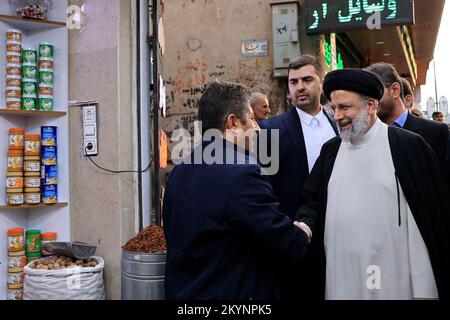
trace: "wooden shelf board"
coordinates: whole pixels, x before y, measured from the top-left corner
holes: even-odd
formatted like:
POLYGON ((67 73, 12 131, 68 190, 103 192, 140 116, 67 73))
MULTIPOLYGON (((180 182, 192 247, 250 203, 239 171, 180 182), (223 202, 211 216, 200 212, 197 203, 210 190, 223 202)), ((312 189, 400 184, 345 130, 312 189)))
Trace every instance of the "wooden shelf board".
POLYGON ((0 115, 5 114, 10 115, 31 116, 46 116, 59 117, 67 115, 67 112, 63 111, 52 111, 24 110, 18 110, 0 109, 0 115))
POLYGON ((68 205, 68 203, 66 202, 61 202, 63 203, 51 204, 47 204, 29 205, 25 205, 27 204, 16 206, 4 205, 0 205, 0 209, 30 209, 34 208, 51 207, 64 207, 68 205))
POLYGON ((0 20, 1 20, 19 29, 30 30, 40 30, 53 28, 57 28, 66 27, 66 22, 60 22, 45 20, 35 19, 29 18, 25 18, 17 16, 4 15, 0 14, 0 20))

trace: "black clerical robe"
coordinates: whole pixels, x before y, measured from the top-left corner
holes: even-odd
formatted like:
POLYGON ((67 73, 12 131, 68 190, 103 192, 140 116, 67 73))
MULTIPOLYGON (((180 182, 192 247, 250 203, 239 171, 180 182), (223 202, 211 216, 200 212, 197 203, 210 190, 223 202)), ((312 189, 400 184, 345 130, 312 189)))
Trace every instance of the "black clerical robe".
MULTIPOLYGON (((407 201, 428 251, 440 299, 450 299, 450 208, 444 172, 440 161, 427 143, 420 136, 402 129, 390 126, 388 130, 389 143, 396 173, 407 201)), ((325 292, 325 266, 324 235, 327 201, 328 184, 331 176, 336 158, 342 141, 338 136, 325 144, 317 161, 303 189, 304 204, 297 213, 297 220, 306 222, 313 230, 314 263, 317 267, 314 275, 307 275, 315 278, 318 286, 325 292)))

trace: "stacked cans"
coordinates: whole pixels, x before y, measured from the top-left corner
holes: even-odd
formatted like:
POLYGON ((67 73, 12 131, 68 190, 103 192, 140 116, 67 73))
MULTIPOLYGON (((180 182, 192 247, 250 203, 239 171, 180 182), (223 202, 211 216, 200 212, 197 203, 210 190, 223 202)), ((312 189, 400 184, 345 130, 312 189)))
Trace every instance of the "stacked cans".
POLYGON ((34 134, 25 134, 25 155, 24 159, 25 191, 24 202, 29 205, 37 205, 41 203, 41 186, 40 173, 41 169, 40 144, 41 136, 34 134))
POLYGON ((7 108, 13 110, 21 110, 21 105, 22 91, 21 87, 22 83, 21 69, 22 65, 22 34, 19 30, 11 29, 6 32, 6 94, 5 92, 7 108))
POLYGON ((22 51, 22 110, 37 110, 37 51, 33 48, 24 48, 22 51))
POLYGON ((7 204, 13 206, 22 205, 24 202, 24 177, 23 179, 24 171, 24 142, 25 130, 21 128, 11 128, 9 131, 9 144, 7 162, 8 163, 7 170, 6 190, 7 198, 7 204))
POLYGON ((42 203, 47 204, 53 204, 57 203, 58 194, 58 190, 57 186, 58 182, 57 151, 57 127, 43 126, 41 129, 41 136, 42 140, 41 143, 42 153, 41 151, 42 159, 41 175, 42 181, 41 183, 42 187, 42 203))
POLYGON ((39 110, 48 111, 53 111, 54 95, 54 46, 46 42, 42 42, 39 46, 39 93, 38 106, 39 110))
POLYGON ((23 300, 24 273, 24 268, 26 264, 27 259, 25 254, 24 237, 24 228, 17 228, 13 229, 8 229, 8 291, 7 300, 23 300))

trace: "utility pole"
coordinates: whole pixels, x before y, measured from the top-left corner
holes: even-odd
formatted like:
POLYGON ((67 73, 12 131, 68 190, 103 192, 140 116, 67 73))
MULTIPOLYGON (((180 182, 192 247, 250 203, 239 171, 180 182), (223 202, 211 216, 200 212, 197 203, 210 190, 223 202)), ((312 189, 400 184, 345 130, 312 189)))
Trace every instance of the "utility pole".
POLYGON ((435 90, 435 97, 436 111, 439 111, 439 103, 437 89, 437 81, 436 74, 435 59, 433 55, 433 64, 434 74, 435 90))

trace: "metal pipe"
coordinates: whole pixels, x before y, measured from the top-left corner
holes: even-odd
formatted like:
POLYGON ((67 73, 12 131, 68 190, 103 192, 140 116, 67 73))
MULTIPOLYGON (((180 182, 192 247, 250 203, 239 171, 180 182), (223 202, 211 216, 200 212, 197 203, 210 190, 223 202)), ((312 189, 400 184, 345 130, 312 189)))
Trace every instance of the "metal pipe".
POLYGON ((142 191, 142 139, 141 110, 142 106, 141 101, 141 65, 140 61, 141 57, 141 42, 140 44, 141 36, 141 21, 140 17, 141 13, 141 8, 140 4, 141 0, 137 0, 136 3, 136 47, 137 47, 136 51, 137 55, 136 62, 136 68, 137 100, 137 140, 138 148, 137 152, 138 162, 138 167, 137 171, 139 172, 138 177, 138 208, 139 230, 143 229, 143 214, 142 191))

